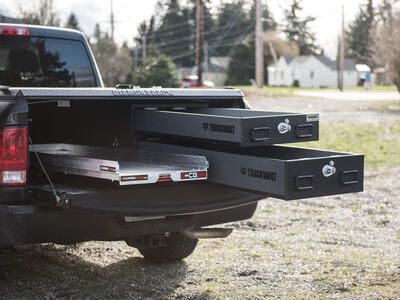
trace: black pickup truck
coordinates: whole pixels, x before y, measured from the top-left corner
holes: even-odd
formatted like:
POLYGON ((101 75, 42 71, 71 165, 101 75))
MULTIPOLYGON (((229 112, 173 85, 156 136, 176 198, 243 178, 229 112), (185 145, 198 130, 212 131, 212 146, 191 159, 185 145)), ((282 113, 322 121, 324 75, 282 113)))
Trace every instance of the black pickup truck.
POLYGON ((79 31, 23 25, 0 24, 0 245, 4 247, 26 244, 50 242, 64 244, 93 240, 125 240, 128 245, 138 248, 146 259, 154 261, 167 261, 181 259, 191 254, 200 238, 221 238, 230 235, 231 229, 212 226, 251 218, 256 210, 257 202, 269 196, 285 200, 290 200, 363 191, 363 155, 289 147, 281 144, 317 140, 319 131, 319 114, 303 114, 252 110, 247 108, 242 92, 234 89, 189 90, 156 88, 144 89, 123 85, 116 88, 103 88, 101 77, 86 39, 79 31))

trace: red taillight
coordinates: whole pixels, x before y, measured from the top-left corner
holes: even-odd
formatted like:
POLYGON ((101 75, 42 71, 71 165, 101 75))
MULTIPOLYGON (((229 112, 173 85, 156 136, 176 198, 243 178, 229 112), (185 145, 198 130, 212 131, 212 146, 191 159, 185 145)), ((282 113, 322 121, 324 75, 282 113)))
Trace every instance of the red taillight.
POLYGON ((0 185, 16 186, 26 185, 27 161, 27 153, 28 149, 27 142, 27 128, 7 128, 9 129, 0 130, 0 185))
POLYGON ((11 26, 0 26, 0 35, 13 36, 30 36, 30 32, 28 28, 21 27, 15 26, 17 27, 11 26))

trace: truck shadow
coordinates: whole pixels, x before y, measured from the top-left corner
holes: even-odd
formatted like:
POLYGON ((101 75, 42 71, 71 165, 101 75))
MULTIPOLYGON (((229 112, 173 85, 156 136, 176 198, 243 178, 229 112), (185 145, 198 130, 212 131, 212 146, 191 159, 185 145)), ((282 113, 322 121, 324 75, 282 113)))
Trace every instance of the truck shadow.
MULTIPOLYGON (((0 298, 27 298, 31 299, 56 298, 131 298, 135 299, 152 298, 168 298, 177 288, 181 287, 181 282, 186 278, 187 270, 187 264, 183 262, 170 263, 161 265, 149 264, 139 257, 134 257, 136 252, 132 251, 132 257, 105 266, 87 261, 78 256, 71 253, 67 248, 53 249, 48 245, 41 245, 0 251, 0 298)), ((101 260, 105 260, 103 252, 101 260)))

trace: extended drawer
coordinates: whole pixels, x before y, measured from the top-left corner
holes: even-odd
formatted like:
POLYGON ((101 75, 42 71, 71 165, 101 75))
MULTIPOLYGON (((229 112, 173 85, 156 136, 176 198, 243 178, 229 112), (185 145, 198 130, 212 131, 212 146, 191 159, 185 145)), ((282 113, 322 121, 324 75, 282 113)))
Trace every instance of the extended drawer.
POLYGON ((242 109, 222 108, 203 108, 186 111, 174 111, 140 110, 135 110, 135 123, 137 131, 153 136, 170 136, 194 140, 205 140, 230 144, 243 147, 262 146, 268 145, 309 141, 318 140, 319 136, 319 114, 305 114, 274 112, 242 109))
POLYGON ((141 149, 163 151, 205 156, 209 162, 209 181, 235 187, 276 197, 281 199, 290 200, 363 191, 363 177, 364 159, 363 155, 280 146, 271 146, 259 148, 248 148, 248 149, 228 147, 219 150, 194 148, 182 146, 142 141, 138 144, 141 149))

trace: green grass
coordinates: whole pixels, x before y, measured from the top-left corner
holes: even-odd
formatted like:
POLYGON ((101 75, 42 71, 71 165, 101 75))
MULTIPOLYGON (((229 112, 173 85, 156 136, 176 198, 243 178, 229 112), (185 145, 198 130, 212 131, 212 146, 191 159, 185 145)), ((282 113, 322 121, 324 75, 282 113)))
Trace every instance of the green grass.
POLYGON ((373 110, 382 111, 386 111, 399 112, 400 110, 400 101, 385 101, 387 102, 376 103, 370 106, 369 109, 373 110))
POLYGON ((365 155, 365 163, 367 167, 374 169, 384 166, 400 166, 400 122, 394 122, 384 126, 380 124, 337 122, 322 125, 320 131, 320 141, 299 144, 299 146, 304 147, 333 150, 338 151, 359 153, 365 155))

